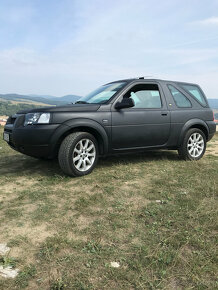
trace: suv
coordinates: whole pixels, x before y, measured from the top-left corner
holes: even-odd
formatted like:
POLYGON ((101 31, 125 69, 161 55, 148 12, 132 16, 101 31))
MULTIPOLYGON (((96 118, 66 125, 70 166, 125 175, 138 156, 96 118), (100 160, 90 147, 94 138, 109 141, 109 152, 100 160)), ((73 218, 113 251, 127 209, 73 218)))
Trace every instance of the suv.
POLYGON ((39 158, 58 158, 61 169, 69 176, 82 176, 90 173, 97 164, 98 157, 122 152, 141 151, 148 149, 163 149, 178 150, 180 157, 186 160, 198 160, 204 155, 206 144, 214 135, 216 127, 213 117, 213 113, 201 88, 195 84, 153 79, 138 78, 112 82, 104 85, 75 103, 63 106, 39 108, 27 111, 20 111, 9 118, 4 129, 4 140, 14 149, 27 155, 39 158))

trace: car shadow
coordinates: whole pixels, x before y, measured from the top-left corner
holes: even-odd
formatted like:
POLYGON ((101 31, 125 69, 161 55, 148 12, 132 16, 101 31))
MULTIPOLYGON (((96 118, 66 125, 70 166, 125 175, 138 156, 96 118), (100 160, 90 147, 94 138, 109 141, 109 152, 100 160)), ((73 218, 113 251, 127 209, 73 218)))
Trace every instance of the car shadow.
MULTIPOLYGON (((58 164, 57 159, 51 160, 43 160, 37 159, 27 156, 20 154, 13 155, 4 155, 0 156, 0 175, 9 176, 9 177, 14 175, 21 176, 35 174, 48 177, 53 176, 66 176, 61 170, 58 164)), ((112 166, 117 164, 121 165, 132 164, 136 164, 161 160, 169 160, 174 161, 179 159, 178 155, 176 151, 161 150, 155 151, 150 151, 125 154, 113 155, 99 158, 97 167, 104 168, 112 166)))
POLYGON ((25 155, 19 154, 15 154, 17 155, 10 155, 0 156, 0 175, 11 176, 15 175, 17 176, 21 176, 34 174, 38 174, 44 176, 64 175, 60 168, 59 167, 57 160, 44 160, 33 158, 25 155))
POLYGON ((150 151, 151 150, 144 152, 130 153, 126 153, 113 155, 102 158, 99 159, 99 165, 103 167, 109 166, 117 164, 121 165, 123 164, 132 163, 132 164, 148 162, 152 161, 165 160, 179 160, 178 156, 177 151, 160 150, 150 151))

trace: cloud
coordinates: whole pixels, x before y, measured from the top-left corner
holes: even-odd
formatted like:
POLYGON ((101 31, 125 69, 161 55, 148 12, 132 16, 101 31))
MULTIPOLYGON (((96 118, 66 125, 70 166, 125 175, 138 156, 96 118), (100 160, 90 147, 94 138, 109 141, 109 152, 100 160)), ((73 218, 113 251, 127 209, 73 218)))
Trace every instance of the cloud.
POLYGON ((209 17, 211 18, 207 18, 202 20, 192 22, 192 24, 196 24, 208 26, 211 25, 209 26, 213 25, 218 26, 218 17, 209 17))
MULTIPOLYGON (((67 0, 59 1, 55 0, 41 1, 36 2, 42 4, 32 5, 37 1, 31 1, 27 10, 10 8, 10 23, 5 23, 0 28, 0 35, 4 42, 0 49, 0 73, 1 85, 0 92, 5 93, 12 92, 23 93, 63 95, 72 93, 83 95, 101 84, 118 79, 148 75, 165 78, 199 82, 204 82, 214 88, 212 84, 215 80, 211 71, 218 66, 217 42, 218 36, 212 29, 203 29, 201 25, 184 25, 197 15, 186 15, 182 9, 174 9, 174 13, 168 13, 170 8, 175 8, 176 4, 168 0, 162 3, 160 1, 120 0, 103 1, 98 0, 86 1, 77 0, 73 1, 67 0), (154 2, 158 3, 153 10, 154 2), (199 75, 203 70, 204 76, 199 75)), ((184 6, 183 2, 179 2, 180 8, 184 6)), ((214 74, 217 78, 217 69, 214 74)))
POLYGON ((201 82, 206 83, 207 88, 209 83, 214 88, 212 84, 217 76, 217 70, 209 75, 209 71, 211 71, 211 65, 205 70, 208 61, 212 61, 217 58, 217 53, 216 49, 190 49, 186 50, 180 49, 164 49, 160 48, 154 49, 144 49, 139 56, 135 55, 129 62, 128 59, 119 61, 122 57, 121 52, 114 56, 114 61, 110 58, 105 58, 103 51, 101 56, 96 55, 94 49, 88 56, 83 45, 80 52, 75 53, 74 48, 56 50, 49 54, 42 54, 34 50, 23 49, 19 48, 15 49, 0 51, 0 78, 4 87, 2 86, 1 91, 5 93, 12 92, 22 93, 26 94, 29 93, 61 95, 72 93, 83 95, 87 93, 95 87, 104 83, 118 79, 136 77, 146 75, 151 75, 152 77, 179 80, 201 82), (204 71, 204 77, 200 77, 200 71, 204 71))

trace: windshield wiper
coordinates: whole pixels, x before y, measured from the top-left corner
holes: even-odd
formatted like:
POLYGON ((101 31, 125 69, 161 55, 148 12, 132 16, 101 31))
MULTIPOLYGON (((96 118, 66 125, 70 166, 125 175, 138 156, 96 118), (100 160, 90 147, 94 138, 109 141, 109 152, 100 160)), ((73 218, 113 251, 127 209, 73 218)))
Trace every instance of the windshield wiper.
POLYGON ((79 101, 75 102, 75 104, 88 104, 88 102, 84 101, 79 101))

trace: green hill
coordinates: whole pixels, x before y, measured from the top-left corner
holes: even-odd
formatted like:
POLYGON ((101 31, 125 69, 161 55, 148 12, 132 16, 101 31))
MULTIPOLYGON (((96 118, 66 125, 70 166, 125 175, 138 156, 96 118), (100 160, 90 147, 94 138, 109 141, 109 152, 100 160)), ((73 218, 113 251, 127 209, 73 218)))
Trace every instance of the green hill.
POLYGON ((82 97, 75 95, 67 95, 62 97, 46 96, 30 95, 32 96, 27 95, 11 94, 0 94, 0 99, 2 99, 8 101, 16 101, 20 102, 20 101, 35 102, 44 104, 49 105, 63 105, 69 103, 73 103, 82 97))
MULTIPOLYGON (((0 101, 0 115, 5 115, 9 116, 12 115, 21 110, 30 109, 36 108, 41 106, 43 105, 39 105, 36 103, 31 103, 33 104, 27 103, 13 103, 9 101, 8 102, 4 101, 0 101)), ((45 104, 44 106, 46 106, 45 104)))

